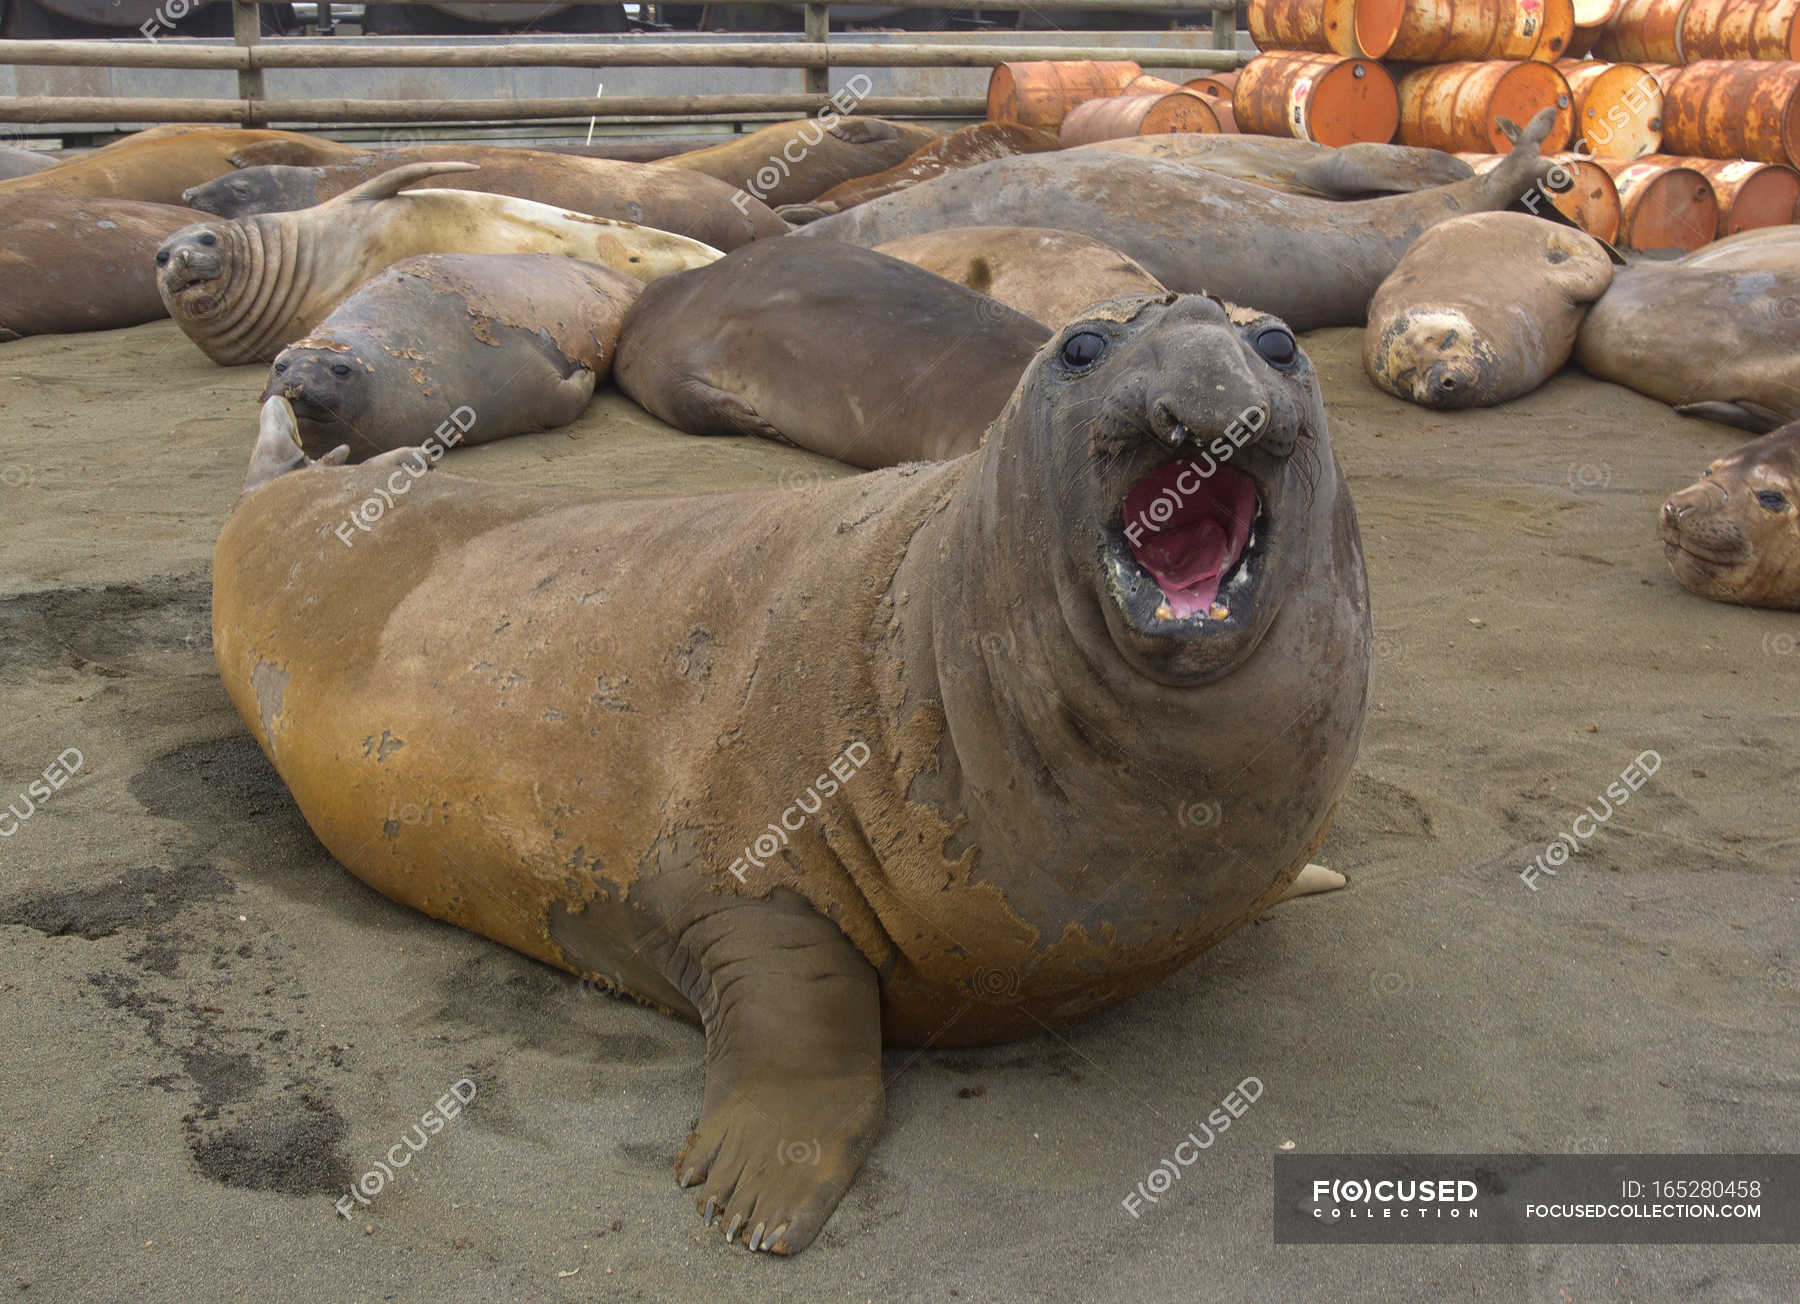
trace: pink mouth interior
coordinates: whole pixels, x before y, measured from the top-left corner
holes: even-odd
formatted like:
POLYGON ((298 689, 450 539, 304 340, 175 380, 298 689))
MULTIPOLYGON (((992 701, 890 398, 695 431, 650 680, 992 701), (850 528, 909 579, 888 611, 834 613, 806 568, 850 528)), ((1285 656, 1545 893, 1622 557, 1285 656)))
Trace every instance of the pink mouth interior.
POLYGON ((1181 619, 1211 608, 1223 578, 1244 553, 1256 512, 1256 486, 1249 475, 1218 465, 1209 477, 1202 475, 1198 464, 1183 460, 1168 465, 1140 479, 1127 494, 1123 507, 1123 524, 1134 559, 1155 579, 1172 614, 1181 619))

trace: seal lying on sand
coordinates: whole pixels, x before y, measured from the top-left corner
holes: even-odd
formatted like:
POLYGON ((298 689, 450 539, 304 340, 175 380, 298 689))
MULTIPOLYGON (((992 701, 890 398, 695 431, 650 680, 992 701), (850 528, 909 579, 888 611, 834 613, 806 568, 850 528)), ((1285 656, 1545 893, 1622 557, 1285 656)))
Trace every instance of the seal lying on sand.
MULTIPOLYGON (((224 527, 214 556, 214 652, 230 697, 328 850, 364 882, 398 901, 701 1022, 707 1038, 705 1102, 675 1171, 705 1215, 754 1248, 793 1253, 812 1241, 872 1148, 883 1118, 882 1044, 989 1044, 1109 1007, 1178 970, 1285 892, 1348 782, 1367 704, 1372 639, 1359 535, 1310 364, 1277 320, 1234 326, 1210 299, 1165 297, 1104 304, 1043 348, 978 454, 783 490, 617 502, 426 475, 351 549, 332 535, 351 510, 405 469, 301 469, 246 493, 224 527), (434 818, 396 827, 390 803, 425 793, 434 818), (1236 452, 1202 476, 1192 457, 1222 439, 1236 452), (1200 801, 1224 813, 1197 826, 1180 811, 1200 801)), ((290 445, 257 456, 277 466, 295 459, 290 445)))
POLYGON ((903 189, 948 172, 995 159, 1027 153, 1043 152, 1059 148, 1056 135, 1017 124, 984 122, 965 127, 929 142, 893 168, 838 184, 808 203, 784 205, 778 213, 785 220, 799 225, 903 189))
POLYGON ((1003 159, 942 176, 799 228, 794 238, 834 240, 871 247, 946 227, 1037 225, 1078 232, 1116 247, 1173 290, 1207 292, 1281 316, 1297 329, 1364 324, 1373 292, 1424 228, 1466 212, 1505 208, 1533 184, 1540 168, 1538 146, 1556 120, 1553 108, 1537 116, 1507 159, 1488 174, 1414 194, 1345 202, 1309 199, 1152 159, 1081 149, 1003 159))
POLYGON ((1172 162, 1295 193, 1335 199, 1358 199, 1373 195, 1411 193, 1472 178, 1475 169, 1454 155, 1433 149, 1366 142, 1334 147, 1306 140, 1224 134, 1177 133, 1096 141, 1071 148, 1134 155, 1172 162))
POLYGON ((101 198, 76 199, 40 195, 0 196, 0 341, 33 335, 120 328, 162 318, 168 314, 158 293, 154 254, 163 241, 192 221, 192 212, 176 206, 101 198))
POLYGON ((315 162, 329 156, 356 155, 357 149, 294 133, 277 131, 207 128, 176 132, 148 131, 33 174, 0 182, 0 196, 34 194, 73 197, 108 197, 180 205, 182 192, 231 170, 233 154, 251 145, 263 145, 262 161, 315 162))
POLYGON ((231 218, 308 208, 325 202, 400 167, 429 162, 464 162, 477 165, 477 170, 433 175, 411 184, 506 195, 593 216, 631 222, 682 235, 725 251, 757 238, 783 234, 788 228, 767 206, 704 174, 643 164, 496 146, 422 146, 384 151, 325 166, 260 166, 235 171, 184 192, 184 201, 202 211, 231 218))
POLYGON ((33 174, 58 165, 59 160, 44 153, 0 143, 0 181, 33 174))
POLYGON ((979 446, 985 428, 998 414, 1049 330, 997 302, 895 258, 848 246, 776 240, 741 248, 711 267, 669 278, 645 291, 626 318, 613 371, 617 387, 655 416, 693 435, 755 435, 782 440, 864 468, 959 456, 979 446))
POLYGON ((1768 271, 1800 273, 1800 227, 1785 225, 1744 231, 1704 246, 1676 260, 1676 266, 1735 271, 1768 271))
POLYGON ((1701 480, 1671 496, 1661 508, 1660 525, 1667 562, 1678 581, 1693 593, 1711 600, 1800 611, 1800 423, 1794 423, 1749 442, 1711 463, 1701 480))
POLYGON ((1574 359, 1587 373, 1628 387, 1690 413, 1761 431, 1800 417, 1800 268, 1778 271, 1646 263, 1616 271, 1611 287, 1590 309, 1577 337, 1574 359))
POLYGON ((465 163, 415 164, 384 174, 326 204, 305 210, 193 225, 174 234, 156 254, 161 294, 171 316, 208 356, 223 365, 272 360, 280 349, 310 331, 355 288, 395 261, 423 253, 557 253, 598 263, 641 281, 715 261, 720 252, 694 240, 647 227, 566 212, 523 200, 463 191, 429 189, 397 194, 409 182, 444 171, 468 169, 465 163))
POLYGON ((1430 408, 1454 409, 1497 404, 1533 391, 1566 363, 1585 312, 1611 282, 1614 267, 1603 245, 1582 232, 1517 213, 1491 211, 1452 219, 1429 229, 1409 249, 1372 300, 1363 353, 1366 374, 1383 391, 1430 408))
POLYGON ((737 190, 743 190, 771 207, 808 201, 840 183, 891 168, 936 137, 937 131, 915 125, 863 117, 841 117, 831 122, 811 118, 771 125, 715 146, 684 153, 660 161, 653 166, 704 173, 737 190))
POLYGON ((1137 263, 1109 245, 1069 232, 1029 227, 950 228, 879 245, 876 252, 904 260, 996 300, 1055 330, 1100 300, 1139 294, 1159 294, 1165 289, 1137 263))
POLYGON ((565 425, 581 414, 610 365, 621 321, 642 285, 606 268, 556 254, 476 255, 434 254, 402 260, 356 290, 312 331, 277 355, 263 396, 287 397, 296 411, 300 444, 313 458, 344 444, 355 461, 391 449, 415 446, 454 410, 465 407, 475 415, 461 442, 474 443, 565 425))

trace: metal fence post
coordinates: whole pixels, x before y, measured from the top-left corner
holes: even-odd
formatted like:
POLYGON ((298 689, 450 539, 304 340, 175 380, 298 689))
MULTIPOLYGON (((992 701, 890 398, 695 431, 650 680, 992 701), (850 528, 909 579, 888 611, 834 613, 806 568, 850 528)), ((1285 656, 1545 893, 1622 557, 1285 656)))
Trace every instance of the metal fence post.
MULTIPOLYGON (((247 102, 246 126, 263 126, 260 103, 265 93, 263 69, 256 67, 239 69, 237 76, 238 96, 247 102)), ((236 44, 246 49, 260 44, 260 15, 257 0, 233 0, 233 31, 236 44)))
MULTIPOLYGON (((804 37, 807 42, 829 43, 829 9, 827 3, 806 3, 804 37)), ((805 70, 804 88, 807 93, 822 96, 829 94, 829 67, 810 67, 805 70)))
POLYGON ((1211 17, 1211 37, 1210 48, 1217 50, 1235 50, 1236 44, 1238 9, 1234 8, 1213 10, 1211 17))

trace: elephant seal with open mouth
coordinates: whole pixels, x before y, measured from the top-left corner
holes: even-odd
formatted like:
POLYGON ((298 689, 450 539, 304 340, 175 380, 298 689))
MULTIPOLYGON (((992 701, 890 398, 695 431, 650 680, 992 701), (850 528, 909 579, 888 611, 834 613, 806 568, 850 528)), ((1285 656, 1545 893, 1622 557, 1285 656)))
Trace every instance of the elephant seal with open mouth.
MULTIPOLYGON (((612 502, 388 466, 297 469, 247 491, 225 525, 214 556, 213 648, 229 695, 327 849, 359 878, 395 900, 698 1021, 707 1035, 705 1100, 675 1171, 705 1217, 753 1248, 791 1254, 812 1242, 874 1145, 883 1115, 882 1045, 967 1045, 1019 1038, 1114 1005, 1175 972, 1281 896, 1323 834, 1351 772, 1368 701, 1371 631, 1361 540, 1310 362, 1275 318, 1235 324, 1213 299, 1167 295, 1102 303, 1042 347, 978 453, 783 490, 612 502), (395 505, 349 548, 333 536, 360 501, 391 489, 395 505), (397 799, 429 803, 429 820, 396 825, 389 810, 397 799)), ((256 463, 279 471, 299 454, 277 420, 256 463)))
POLYGON ((1169 162, 1109 152, 1079 149, 1015 156, 956 171, 798 228, 789 238, 835 240, 871 248, 948 227, 1041 226, 1077 232, 1119 249, 1171 290, 1211 294, 1282 317, 1294 329, 1365 325, 1370 298, 1413 241, 1428 227, 1464 213, 1505 208, 1531 190, 1545 166, 1537 150, 1556 120, 1553 107, 1535 117, 1505 160, 1487 174, 1414 193, 1348 202, 1302 197, 1169 162))
POLYGON ((1670 497, 1660 509, 1660 527, 1667 561, 1677 580, 1690 591, 1709 600, 1800 611, 1800 421, 1749 442, 1712 462, 1700 480, 1670 497))
POLYGON ((431 189, 398 193, 410 182, 442 172, 471 170, 471 164, 419 163, 390 171, 316 208, 197 224, 177 232, 156 252, 161 296, 179 327, 220 365, 272 361, 280 350, 312 329, 354 289, 400 259, 427 253, 556 253, 598 263, 641 282, 708 263, 722 256, 709 245, 653 228, 563 211, 529 201, 474 192, 431 189))

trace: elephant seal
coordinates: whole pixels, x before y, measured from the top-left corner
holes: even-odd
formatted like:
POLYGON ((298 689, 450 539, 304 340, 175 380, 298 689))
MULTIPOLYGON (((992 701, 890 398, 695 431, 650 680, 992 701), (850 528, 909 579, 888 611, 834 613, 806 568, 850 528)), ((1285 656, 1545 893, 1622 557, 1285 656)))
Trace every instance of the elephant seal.
POLYGON ((669 278, 647 289, 627 315, 613 369, 616 386, 663 421, 693 435, 755 435, 787 442, 865 469, 954 457, 975 449, 1049 330, 1003 305, 894 257, 848 246, 776 240, 740 248, 712 266, 669 278))
POLYGON ((885 170, 899 164, 938 135, 936 131, 915 125, 863 117, 838 117, 831 121, 813 118, 773 124, 721 144, 663 159, 650 166, 704 173, 772 207, 811 200, 842 182, 885 170))
POLYGON ((0 341, 33 335, 122 328, 166 317, 167 311, 159 295, 153 259, 158 247, 172 234, 191 223, 192 212, 176 206, 101 198, 76 199, 33 195, 0 197, 0 331, 0 341))
POLYGON ((1408 250, 1372 299, 1362 357, 1368 377, 1385 392, 1430 408, 1455 409, 1499 404, 1535 390, 1567 362, 1584 314, 1611 284, 1614 267, 1603 245, 1581 232, 1515 212, 1488 212, 1454 218, 1430 228, 1408 250))
POLYGON ((1050 133, 1018 124, 983 122, 956 130, 926 144, 893 168, 840 183, 808 203, 784 205, 777 213, 786 221, 797 224, 812 221, 949 172, 1004 157, 1058 149, 1058 138, 1050 133))
POLYGON ((1384 194, 1411 193, 1468 179, 1475 169, 1453 155, 1434 149, 1364 142, 1335 147, 1304 140, 1223 134, 1174 133, 1090 142, 1073 149, 1119 153, 1164 160, 1295 193, 1335 199, 1355 199, 1384 194))
POLYGON ((58 165, 59 160, 43 153, 0 143, 0 180, 30 175, 58 165))
POLYGON ((762 237, 784 234, 788 226, 765 205, 746 196, 738 203, 732 188, 704 174, 634 163, 496 146, 424 146, 390 150, 324 166, 260 166, 232 172, 184 192, 184 201, 199 210, 228 218, 297 210, 321 204, 399 167, 431 162, 468 162, 478 170, 431 177, 414 185, 506 195, 593 216, 656 227, 726 251, 762 237))
POLYGON ((1679 258, 1674 265, 1683 267, 1733 271, 1765 271, 1800 274, 1800 226, 1785 225, 1752 229, 1723 238, 1679 258))
POLYGON ((161 295, 172 317, 206 354, 221 365, 273 360, 281 348, 309 332, 358 285, 398 260, 423 253, 556 253, 596 262, 641 281, 714 261, 720 252, 701 243, 652 228, 566 212, 529 201, 464 191, 430 189, 398 193, 409 182, 442 172, 468 169, 467 164, 421 163, 388 172, 317 208, 188 226, 170 237, 156 254, 161 295))
MULTIPOLYGON (((241 496, 214 551, 213 647, 229 696, 326 848, 359 879, 397 901, 700 1022, 707 1036, 705 1101, 674 1172, 705 1216, 756 1249, 792 1254, 813 1240, 874 1144, 883 1116, 882 1046, 991 1044, 1107 1008, 1175 972, 1287 891, 1350 777, 1368 700, 1372 634, 1359 534, 1310 363, 1278 320, 1235 326, 1209 298, 1164 296, 1103 304, 1040 350, 983 449, 964 458, 781 489, 629 501, 365 467, 294 469, 241 496), (402 482, 405 496, 350 548, 333 535, 359 503, 402 482), (1220 439, 1237 451, 1205 476, 1192 457, 1220 439), (429 803, 430 821, 392 823, 395 800, 429 803)), ((274 468, 302 460, 288 443, 267 451, 274 468)))
POLYGON ((1660 527, 1667 561, 1676 579, 1690 591, 1709 600, 1800 611, 1800 423, 1793 423, 1749 442, 1711 463, 1701 480, 1669 497, 1660 510, 1660 527))
POLYGON ((1574 359, 1583 370, 1669 404, 1689 415, 1711 416, 1749 429, 1765 430, 1800 417, 1800 270, 1751 270, 1644 263, 1616 271, 1610 289, 1589 309, 1576 340, 1574 359))
POLYGON ((876 252, 906 261, 991 298, 1055 331, 1100 300, 1143 294, 1161 294, 1165 288, 1133 260, 1102 242, 1069 232, 1029 227, 953 228, 910 237, 877 247, 876 252))
POLYGON ((607 268, 556 254, 431 254, 402 260, 357 289, 309 333, 276 356, 264 395, 288 398, 298 417, 299 443, 314 458, 341 444, 349 448, 353 462, 391 449, 415 446, 454 410, 466 408, 475 415, 460 442, 475 443, 566 425, 585 411, 599 379, 609 372, 621 321, 642 285, 607 268))
POLYGON ((183 191, 231 170, 233 155, 251 145, 265 145, 264 161, 315 162, 326 156, 355 155, 361 151, 299 134, 279 131, 209 128, 171 133, 144 132, 42 171, 0 182, 0 196, 33 194, 72 197, 105 197, 180 205, 183 191))
POLYGON ((947 227, 1037 225, 1078 232, 1118 248, 1171 290, 1209 293, 1283 317, 1294 329, 1364 325, 1371 296, 1414 239, 1427 227, 1465 212, 1506 208, 1535 183, 1541 167, 1537 149, 1555 121, 1552 109, 1537 116, 1505 162, 1487 174, 1414 194, 1344 202, 1306 198, 1153 159, 1076 149, 1003 159, 949 174, 796 229, 793 238, 833 240, 869 247, 947 227))

